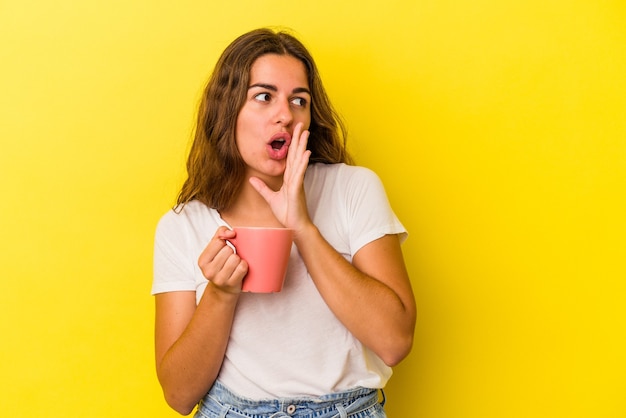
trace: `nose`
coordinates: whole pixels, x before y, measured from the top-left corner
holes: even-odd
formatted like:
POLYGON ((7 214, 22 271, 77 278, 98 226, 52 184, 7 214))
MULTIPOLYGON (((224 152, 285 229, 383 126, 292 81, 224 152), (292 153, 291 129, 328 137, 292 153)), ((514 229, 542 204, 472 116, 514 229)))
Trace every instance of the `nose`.
POLYGON ((275 122, 284 126, 288 126, 292 123, 293 119, 293 115, 291 107, 289 101, 278 101, 276 107, 275 122))

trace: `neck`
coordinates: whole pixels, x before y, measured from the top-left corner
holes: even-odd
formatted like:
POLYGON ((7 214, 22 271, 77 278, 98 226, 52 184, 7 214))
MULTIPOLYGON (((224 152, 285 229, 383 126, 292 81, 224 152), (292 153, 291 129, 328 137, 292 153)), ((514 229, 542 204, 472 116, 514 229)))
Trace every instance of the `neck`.
POLYGON ((221 212, 221 217, 232 226, 253 226, 278 227, 282 226, 272 212, 270 207, 263 197, 253 188, 247 180, 246 180, 232 206, 226 210, 221 212))

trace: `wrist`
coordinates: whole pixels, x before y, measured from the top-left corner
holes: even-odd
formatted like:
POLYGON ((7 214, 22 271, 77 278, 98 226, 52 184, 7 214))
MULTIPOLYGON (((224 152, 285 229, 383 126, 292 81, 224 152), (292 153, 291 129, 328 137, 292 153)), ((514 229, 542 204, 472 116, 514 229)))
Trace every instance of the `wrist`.
POLYGON ((294 229, 294 243, 300 248, 303 244, 312 242, 316 236, 321 236, 321 235, 316 225, 311 222, 309 222, 297 229, 294 229))
POLYGON ((213 300, 224 301, 222 302, 228 303, 237 302, 238 299, 241 292, 240 288, 229 287, 223 286, 219 286, 210 281, 208 281, 204 294, 209 294, 213 300))

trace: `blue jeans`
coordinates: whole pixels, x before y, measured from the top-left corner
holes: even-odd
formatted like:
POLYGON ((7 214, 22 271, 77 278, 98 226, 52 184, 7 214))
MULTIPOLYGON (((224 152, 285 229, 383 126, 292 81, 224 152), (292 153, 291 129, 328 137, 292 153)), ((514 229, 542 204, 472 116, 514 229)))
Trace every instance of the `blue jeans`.
POLYGON ((318 398, 307 397, 299 398, 283 398, 263 400, 258 401, 238 396, 216 381, 211 390, 200 402, 194 418, 279 418, 283 417, 306 418, 386 418, 382 403, 378 403, 378 391, 375 389, 359 388, 337 393, 328 394, 318 398))

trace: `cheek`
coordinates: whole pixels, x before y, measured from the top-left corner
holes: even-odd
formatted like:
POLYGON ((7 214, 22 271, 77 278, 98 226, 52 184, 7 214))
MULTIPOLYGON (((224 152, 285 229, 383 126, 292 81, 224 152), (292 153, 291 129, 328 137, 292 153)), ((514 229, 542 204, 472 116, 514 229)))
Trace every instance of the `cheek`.
POLYGON ((238 150, 241 152, 241 139, 244 134, 244 130, 240 122, 240 119, 238 118, 235 129, 235 144, 238 150))
POLYGON ((263 120, 263 115, 253 111, 249 110, 244 107, 240 113, 237 119, 236 128, 238 134, 240 132, 245 133, 254 132, 259 129, 260 124, 263 120))
POLYGON ((311 116, 310 112, 306 112, 302 114, 298 121, 303 123, 305 129, 309 129, 311 122, 311 116))
POLYGON ((255 125, 248 114, 244 111, 242 111, 237 119, 236 126, 236 142, 238 147, 242 144, 246 142, 246 138, 247 138, 251 135, 252 129, 255 125))

